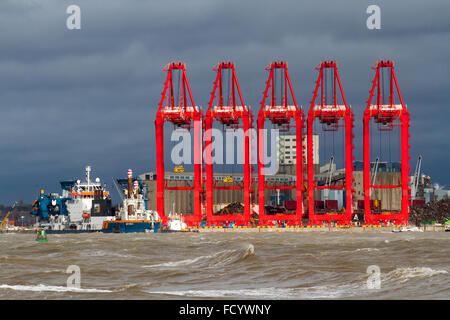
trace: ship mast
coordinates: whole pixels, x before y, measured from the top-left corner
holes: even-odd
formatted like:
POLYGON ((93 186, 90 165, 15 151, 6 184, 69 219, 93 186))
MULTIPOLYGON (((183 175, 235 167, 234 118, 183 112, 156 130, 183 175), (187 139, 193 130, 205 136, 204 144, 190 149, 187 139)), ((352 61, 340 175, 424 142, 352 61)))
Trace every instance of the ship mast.
POLYGON ((91 191, 90 184, 90 176, 91 168, 90 166, 86 166, 86 173, 87 187, 87 191, 91 191))

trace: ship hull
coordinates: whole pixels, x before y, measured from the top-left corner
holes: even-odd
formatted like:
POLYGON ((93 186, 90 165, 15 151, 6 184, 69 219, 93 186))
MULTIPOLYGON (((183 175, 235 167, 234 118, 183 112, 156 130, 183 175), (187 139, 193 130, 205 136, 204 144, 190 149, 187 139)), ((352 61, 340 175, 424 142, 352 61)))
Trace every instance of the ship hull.
POLYGON ((74 230, 70 229, 62 230, 50 230, 46 229, 46 233, 49 234, 71 234, 86 233, 101 232, 101 230, 74 230))
POLYGON ((109 221, 105 222, 101 231, 104 233, 129 233, 150 232, 158 232, 160 226, 160 222, 142 221, 128 221, 125 220, 121 221, 109 221))

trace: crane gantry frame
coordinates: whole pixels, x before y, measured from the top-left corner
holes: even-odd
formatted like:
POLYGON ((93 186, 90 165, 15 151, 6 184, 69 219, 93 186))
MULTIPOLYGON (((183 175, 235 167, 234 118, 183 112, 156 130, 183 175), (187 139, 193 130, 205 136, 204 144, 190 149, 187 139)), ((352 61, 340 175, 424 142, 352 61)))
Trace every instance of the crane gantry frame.
POLYGON ((185 216, 184 219, 188 225, 197 225, 201 222, 202 214, 201 194, 202 186, 202 143, 201 139, 202 133, 202 111, 194 102, 186 74, 185 63, 177 62, 171 62, 164 69, 167 73, 167 77, 165 83, 155 121, 156 140, 157 186, 157 211, 164 224, 168 222, 165 214, 164 195, 165 190, 193 190, 194 194, 194 211, 192 216, 185 216), (193 129, 194 133, 194 186, 168 186, 165 177, 164 154, 164 122, 171 122, 174 126, 188 130, 193 129), (180 72, 179 77, 179 96, 175 97, 173 70, 180 72))
POLYGON ((302 225, 303 207, 303 140, 304 114, 302 109, 298 107, 288 72, 288 62, 276 61, 269 64, 265 69, 269 71, 269 75, 257 119, 258 137, 258 189, 259 219, 262 224, 271 224, 271 221, 288 221, 288 224, 302 225), (288 185, 277 184, 269 185, 266 181, 264 167, 264 159, 266 144, 264 140, 264 125, 266 118, 273 124, 288 130, 291 125, 290 123, 293 118, 295 124, 296 146, 296 183, 288 185), (277 214, 276 217, 267 215, 265 211, 265 189, 282 190, 295 189, 296 197, 296 212, 293 214, 277 214), (283 88, 279 102, 276 96, 276 89, 275 76, 277 71, 282 71, 282 77, 279 82, 283 88), (289 104, 288 93, 290 92, 292 99, 292 105, 289 104), (267 98, 270 98, 270 104, 266 105, 267 98))
POLYGON ((376 70, 371 89, 370 94, 364 114, 363 154, 364 158, 363 170, 364 196, 364 214, 367 225, 379 225, 379 221, 391 221, 395 224, 407 224, 410 211, 409 158, 409 128, 410 114, 403 101, 394 70, 394 62, 390 60, 382 60, 376 62, 372 69, 376 70), (394 127, 399 126, 401 131, 401 173, 400 184, 382 185, 376 185, 371 182, 370 175, 370 122, 372 118, 378 125, 378 130, 392 131, 394 127), (385 211, 377 214, 372 212, 371 203, 371 189, 400 189, 402 194, 401 197, 401 208, 399 213, 394 210, 385 211), (389 94, 387 103, 383 100, 382 88, 384 79, 381 78, 381 73, 384 68, 389 69, 389 94), (400 104, 395 104, 395 90, 397 92, 400 104), (376 103, 372 105, 372 100, 375 95, 376 88, 376 103))

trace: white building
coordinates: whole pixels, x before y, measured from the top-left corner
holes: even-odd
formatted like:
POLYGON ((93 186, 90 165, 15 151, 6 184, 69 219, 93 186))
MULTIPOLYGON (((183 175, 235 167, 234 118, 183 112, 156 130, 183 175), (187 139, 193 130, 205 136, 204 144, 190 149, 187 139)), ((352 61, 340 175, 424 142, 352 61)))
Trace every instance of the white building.
MULTIPOLYGON (((296 164, 297 155, 296 144, 296 135, 290 134, 288 135, 280 135, 278 138, 278 149, 277 154, 278 160, 280 165, 296 164)), ((313 135, 313 164, 319 164, 319 135, 313 135)), ((304 147, 303 152, 303 156, 305 160, 305 165, 307 162, 307 136, 303 134, 303 145, 304 147)))

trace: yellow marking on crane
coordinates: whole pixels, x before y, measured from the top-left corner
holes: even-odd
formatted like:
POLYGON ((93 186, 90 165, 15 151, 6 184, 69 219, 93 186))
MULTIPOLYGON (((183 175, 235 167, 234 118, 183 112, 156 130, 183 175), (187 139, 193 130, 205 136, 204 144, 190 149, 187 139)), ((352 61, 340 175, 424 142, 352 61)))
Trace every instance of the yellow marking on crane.
POLYGON ((5 222, 11 213, 11 211, 9 211, 6 215, 4 219, 2 221, 0 225, 0 228, 1 230, 5 222))

